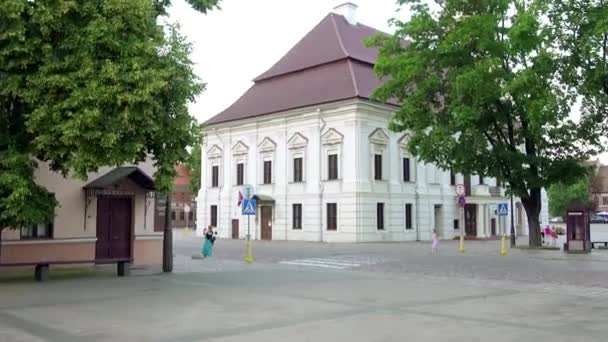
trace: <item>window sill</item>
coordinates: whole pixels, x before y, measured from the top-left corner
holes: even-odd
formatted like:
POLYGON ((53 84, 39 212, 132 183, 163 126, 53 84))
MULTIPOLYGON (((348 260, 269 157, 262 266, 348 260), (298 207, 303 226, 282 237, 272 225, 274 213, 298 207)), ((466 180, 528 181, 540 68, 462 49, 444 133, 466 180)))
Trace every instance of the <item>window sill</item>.
POLYGON ((287 183, 290 185, 303 184, 307 183, 304 181, 299 181, 297 182, 291 182, 287 183))
POLYGON ((340 178, 338 179, 328 179, 322 181, 324 182, 339 182, 343 180, 340 178))

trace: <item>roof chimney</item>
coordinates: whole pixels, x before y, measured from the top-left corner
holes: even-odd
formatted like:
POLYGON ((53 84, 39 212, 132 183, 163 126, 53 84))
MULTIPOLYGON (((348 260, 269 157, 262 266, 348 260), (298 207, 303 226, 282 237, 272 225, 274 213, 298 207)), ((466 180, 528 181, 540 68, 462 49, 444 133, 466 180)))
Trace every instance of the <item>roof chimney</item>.
POLYGON ((334 10, 335 13, 341 15, 345 17, 349 24, 353 25, 357 25, 356 15, 356 11, 358 7, 357 5, 351 2, 347 2, 345 3, 335 7, 334 10))

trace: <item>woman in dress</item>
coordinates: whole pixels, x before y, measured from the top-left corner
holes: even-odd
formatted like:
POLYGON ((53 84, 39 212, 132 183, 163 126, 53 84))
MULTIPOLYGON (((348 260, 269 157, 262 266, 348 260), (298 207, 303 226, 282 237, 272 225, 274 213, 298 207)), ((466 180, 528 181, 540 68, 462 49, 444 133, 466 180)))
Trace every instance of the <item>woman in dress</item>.
POLYGON ((215 236, 213 230, 211 226, 209 226, 205 229, 204 234, 204 241, 203 245, 202 250, 203 257, 211 257, 213 253, 213 243, 215 239, 215 236))
POLYGON ((437 254, 439 251, 439 237, 436 229, 434 229, 432 235, 432 252, 433 254, 437 254))

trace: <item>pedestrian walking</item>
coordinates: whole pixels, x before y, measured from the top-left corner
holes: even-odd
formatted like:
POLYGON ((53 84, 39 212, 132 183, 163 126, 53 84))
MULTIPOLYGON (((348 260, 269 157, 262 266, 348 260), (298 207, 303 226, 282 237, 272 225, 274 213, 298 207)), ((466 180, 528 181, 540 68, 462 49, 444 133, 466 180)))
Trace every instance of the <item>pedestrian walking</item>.
POLYGON ((203 245, 202 250, 203 257, 211 257, 213 253, 213 247, 216 237, 211 226, 207 226, 209 227, 205 229, 204 234, 204 241, 203 245))
POLYGON ((432 240, 432 252, 433 254, 437 254, 439 251, 439 238, 436 229, 433 229, 432 240))

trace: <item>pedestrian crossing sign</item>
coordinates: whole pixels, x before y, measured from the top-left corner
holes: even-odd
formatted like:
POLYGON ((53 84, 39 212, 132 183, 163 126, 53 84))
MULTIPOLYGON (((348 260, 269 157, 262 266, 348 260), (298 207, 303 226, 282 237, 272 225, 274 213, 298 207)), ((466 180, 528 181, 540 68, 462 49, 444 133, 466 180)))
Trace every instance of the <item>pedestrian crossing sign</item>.
POLYGON ((498 215, 501 216, 508 216, 508 207, 507 203, 499 203, 498 206, 498 215))
POLYGON ((253 199, 246 198, 243 200, 242 209, 242 215, 256 215, 256 201, 253 199))

